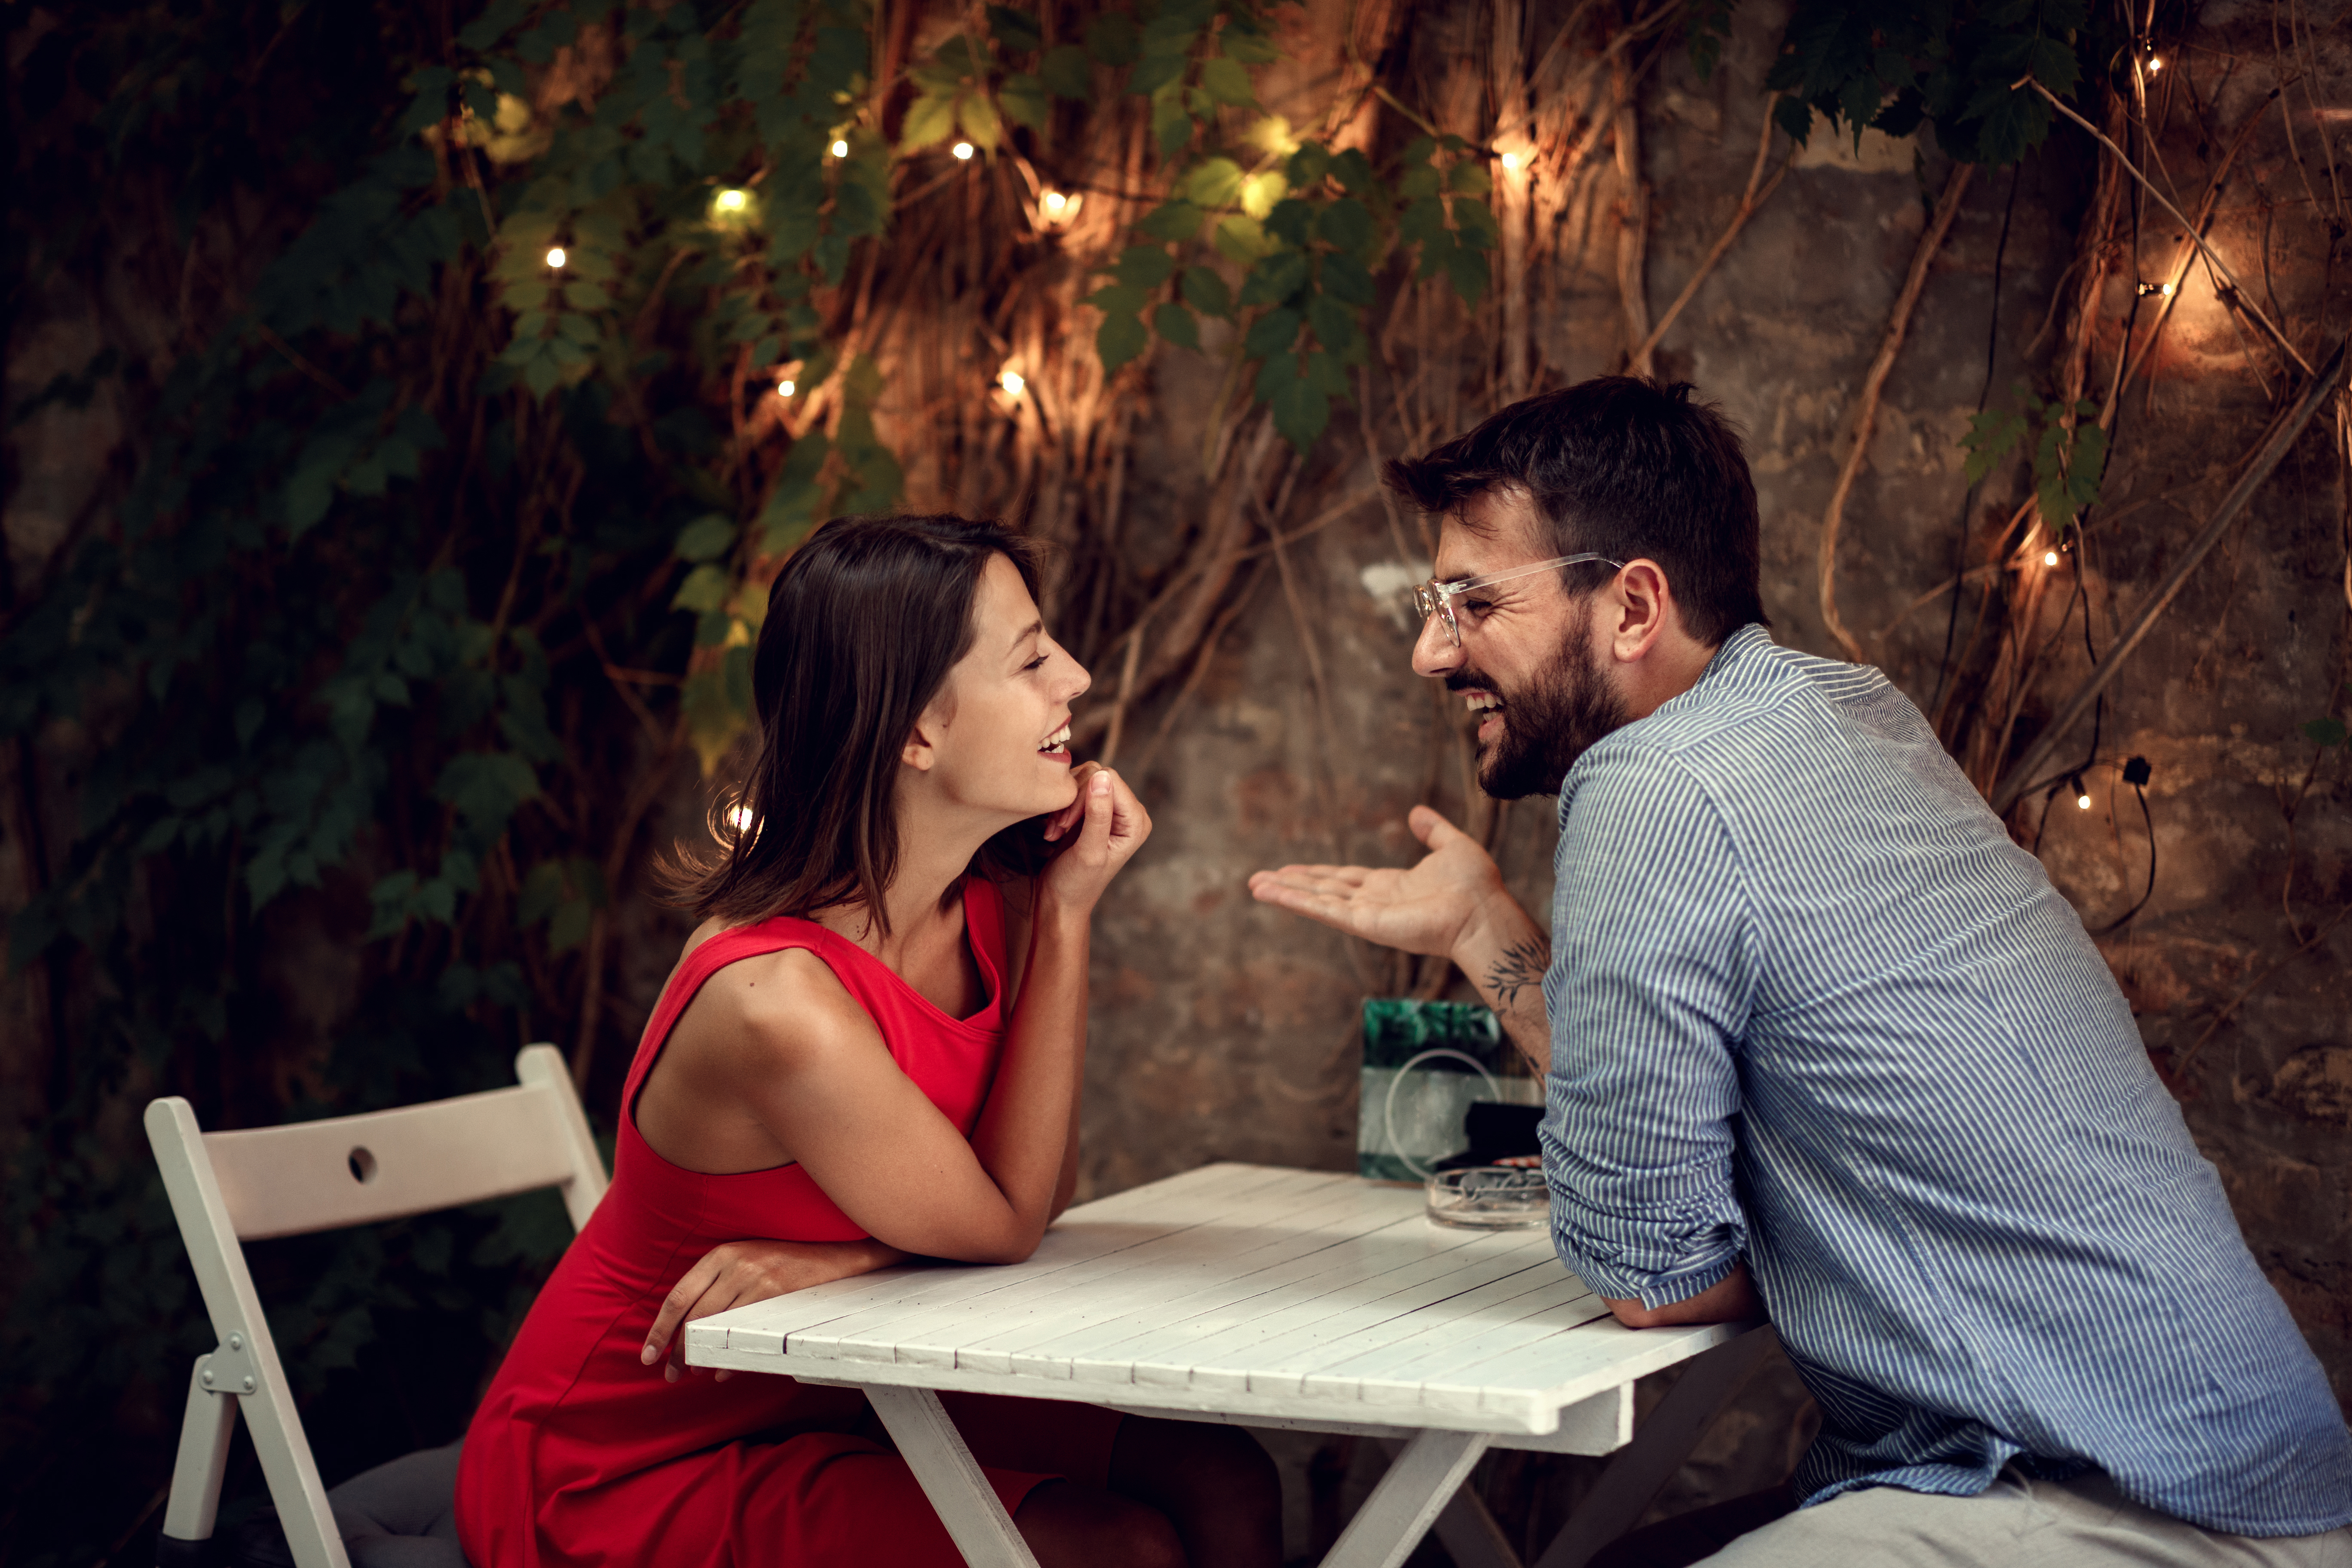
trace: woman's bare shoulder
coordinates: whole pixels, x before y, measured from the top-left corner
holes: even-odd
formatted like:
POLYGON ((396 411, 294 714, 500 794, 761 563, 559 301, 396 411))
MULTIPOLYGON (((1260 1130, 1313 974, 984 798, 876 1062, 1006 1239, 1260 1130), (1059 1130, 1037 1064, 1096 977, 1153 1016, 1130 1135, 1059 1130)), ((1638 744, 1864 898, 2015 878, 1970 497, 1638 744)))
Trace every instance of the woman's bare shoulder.
MULTIPOLYGON (((764 1068, 804 1066, 833 1053, 881 1045, 879 1033, 871 1018, 823 959, 805 948, 785 948, 741 958, 716 971, 704 984, 679 1023, 709 1041, 721 1057, 764 1068)), ((699 927, 687 947, 688 952, 723 926, 708 931, 699 927)))

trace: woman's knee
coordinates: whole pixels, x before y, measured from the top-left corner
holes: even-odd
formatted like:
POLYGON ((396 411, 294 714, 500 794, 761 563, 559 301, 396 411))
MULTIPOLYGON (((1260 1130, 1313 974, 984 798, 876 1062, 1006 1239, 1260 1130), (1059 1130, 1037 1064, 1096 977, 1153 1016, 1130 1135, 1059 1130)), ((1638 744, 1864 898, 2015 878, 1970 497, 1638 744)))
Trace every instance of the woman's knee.
POLYGON ((1238 1427, 1216 1424, 1160 1420, 1130 1416, 1123 1424, 1113 1455, 1110 1479, 1114 1489, 1158 1501, 1212 1498, 1227 1506, 1279 1506, 1279 1470, 1253 1435, 1238 1427))
POLYGON ((1015 1523, 1043 1568, 1097 1568, 1103 1563, 1118 1563, 1129 1568, 1188 1568, 1187 1557, 1176 1529, 1160 1510, 1126 1497, 1066 1481, 1055 1481, 1034 1489, 1013 1515, 1015 1523))

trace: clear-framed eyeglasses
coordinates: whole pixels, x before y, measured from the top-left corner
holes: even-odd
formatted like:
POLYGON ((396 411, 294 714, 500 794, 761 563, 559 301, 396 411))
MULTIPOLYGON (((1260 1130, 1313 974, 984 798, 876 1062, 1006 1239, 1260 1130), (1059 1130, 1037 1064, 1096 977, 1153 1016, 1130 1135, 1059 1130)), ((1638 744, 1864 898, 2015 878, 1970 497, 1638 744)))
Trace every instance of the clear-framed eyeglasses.
POLYGON ((1596 552, 1581 552, 1502 573, 1449 582, 1432 581, 1410 590, 1414 611, 1424 624, 1431 616, 1439 617, 1454 647, 1461 647, 1460 630, 1453 606, 1453 599, 1468 592, 1526 576, 1598 561, 1622 571, 1624 563, 1596 552))

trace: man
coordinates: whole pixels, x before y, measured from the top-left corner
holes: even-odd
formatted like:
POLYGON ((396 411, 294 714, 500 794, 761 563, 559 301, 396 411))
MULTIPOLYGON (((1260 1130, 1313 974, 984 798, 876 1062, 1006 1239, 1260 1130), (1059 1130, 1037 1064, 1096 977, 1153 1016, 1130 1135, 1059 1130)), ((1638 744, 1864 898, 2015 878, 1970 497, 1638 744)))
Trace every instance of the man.
POLYGON ((2076 916, 1970 787, 1912 704, 1876 671, 1779 648, 1763 624, 1756 497, 1737 435, 1685 386, 1612 376, 1523 401, 1422 458, 1391 464, 1387 480, 1443 522, 1413 665, 1477 710, 1480 785, 1498 798, 1558 792, 1560 831, 1549 944, 1474 841, 1423 807, 1411 825, 1432 853, 1410 871, 1294 866, 1252 878, 1255 897, 1380 942, 1454 959, 1548 1079, 1542 1141, 1558 1254, 1633 1328, 1769 1315, 1824 1418, 1790 1491, 1800 1507, 1706 1558, 1727 1568, 1861 1563, 2352 1563, 2352 1437, 2293 1321, 2245 1248, 2219 1183, 2148 1064, 2127 1007, 2076 916))

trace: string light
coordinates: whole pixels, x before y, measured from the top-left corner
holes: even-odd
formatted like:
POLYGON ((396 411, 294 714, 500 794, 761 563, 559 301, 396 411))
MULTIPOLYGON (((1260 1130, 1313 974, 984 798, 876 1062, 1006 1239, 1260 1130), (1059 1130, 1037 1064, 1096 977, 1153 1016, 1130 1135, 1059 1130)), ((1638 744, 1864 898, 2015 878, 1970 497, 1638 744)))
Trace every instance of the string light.
POLYGON ((830 145, 831 153, 835 159, 847 157, 849 148, 845 140, 837 138, 830 145))
POLYGON ((1501 154, 1499 161, 1506 171, 1516 173, 1527 164, 1528 159, 1526 154, 1517 152, 1506 152, 1501 154))
POLYGON ((2147 68, 2150 75, 2158 74, 2163 69, 2164 62, 2160 56, 2151 56, 2148 60, 2147 68))
POLYGON ((1017 397, 1022 395, 1025 387, 1025 380, 1018 372, 1008 368, 1001 373, 998 381, 1000 386, 1007 395, 1017 397))
POLYGON ((2072 775, 2069 781, 2074 794, 2074 802, 2079 810, 2086 812, 2093 808, 2093 798, 2084 785, 2079 775, 2072 775))
POLYGON ((739 835, 750 831, 755 820, 753 812, 748 805, 738 805, 728 812, 726 819, 730 826, 739 835))
POLYGON ((777 384, 777 394, 782 397, 789 397, 794 395, 795 389, 795 383, 790 379, 781 379, 777 384))
POLYGON ((748 194, 743 190, 737 188, 726 188, 719 191, 714 199, 714 207, 721 213, 741 213, 748 205, 748 194))
POLYGON ((966 141, 958 141, 950 150, 953 156, 960 161, 968 161, 973 156, 975 149, 971 143, 966 141))
POLYGON ((567 258, 565 250, 559 246, 549 249, 546 255, 547 265, 551 268, 560 269, 565 266, 567 258))
POLYGON ((1045 206, 1049 212, 1058 215, 1069 205, 1069 198, 1064 194, 1057 191, 1046 191, 1042 199, 1045 206))
POLYGON ((1039 193, 1036 213, 1038 222, 1044 226, 1057 227, 1068 225, 1078 216, 1084 198, 1078 195, 1048 189, 1039 193))
POLYGON ((2137 286, 2137 293, 2142 297, 2156 295, 2168 298, 2173 295, 2177 286, 2169 281, 2158 282, 2140 281, 2137 286))
POLYGON ((2054 549, 2045 551, 2042 559, 2042 563, 2045 567, 2056 567, 2060 563, 2060 553, 2054 549))

